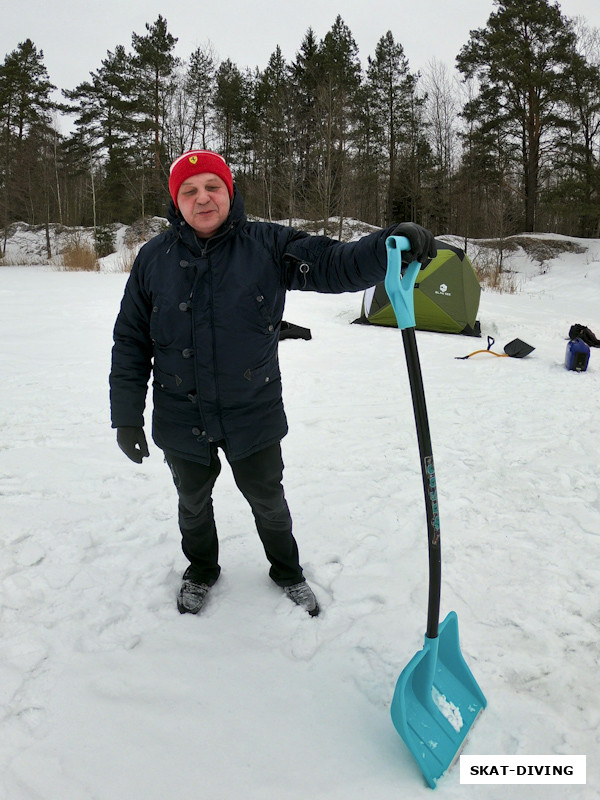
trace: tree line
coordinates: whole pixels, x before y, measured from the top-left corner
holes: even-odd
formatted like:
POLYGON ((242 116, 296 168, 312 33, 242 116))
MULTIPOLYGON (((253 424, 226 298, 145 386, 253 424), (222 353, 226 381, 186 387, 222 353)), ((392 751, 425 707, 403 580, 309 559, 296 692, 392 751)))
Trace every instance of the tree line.
POLYGON ((18 44, 0 66, 0 221, 6 234, 12 222, 95 226, 99 240, 112 223, 166 214, 169 163, 182 152, 193 147, 216 149, 228 160, 251 216, 282 220, 302 218, 336 236, 345 218, 353 217, 375 225, 413 219, 439 234, 450 233, 482 238, 538 230, 600 237, 600 33, 581 20, 563 16, 559 3, 548 0, 497 0, 485 26, 472 32, 457 54, 455 72, 432 57, 424 74, 412 71, 401 43, 388 30, 362 65, 353 35, 339 15, 321 41, 309 27, 292 62, 286 61, 277 45, 264 69, 241 69, 229 59, 219 61, 209 45, 196 49, 185 62, 173 55, 177 40, 161 15, 140 34, 132 33, 130 48, 118 45, 85 80, 56 101, 42 53, 30 39, 18 44), (62 137, 57 122, 63 114, 71 114, 73 132, 62 137))

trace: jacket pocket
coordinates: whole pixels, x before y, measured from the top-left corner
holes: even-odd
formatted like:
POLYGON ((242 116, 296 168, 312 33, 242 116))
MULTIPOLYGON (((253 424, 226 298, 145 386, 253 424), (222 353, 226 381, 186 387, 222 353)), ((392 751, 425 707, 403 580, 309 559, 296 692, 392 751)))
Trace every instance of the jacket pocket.
POLYGON ((188 394, 193 387, 185 384, 190 384, 189 377, 187 380, 177 374, 173 374, 165 372, 158 368, 153 367, 153 384, 155 388, 159 388, 165 391, 175 394, 188 394))
MULTIPOLYGON (((258 285, 251 285, 248 290, 248 310, 249 314, 247 319, 253 326, 267 335, 272 336, 276 334, 276 325, 278 321, 275 319, 274 312, 268 299, 258 285)), ((245 313, 242 309, 241 314, 245 313)))
POLYGON ((280 380, 280 371, 278 358, 276 357, 271 359, 266 363, 253 368, 246 369, 242 376, 248 381, 257 385, 268 384, 274 381, 280 380))

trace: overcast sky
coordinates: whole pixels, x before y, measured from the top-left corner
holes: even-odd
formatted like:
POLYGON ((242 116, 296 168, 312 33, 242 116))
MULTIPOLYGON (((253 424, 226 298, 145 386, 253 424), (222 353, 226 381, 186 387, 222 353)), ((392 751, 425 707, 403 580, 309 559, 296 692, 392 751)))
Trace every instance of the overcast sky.
MULTIPOLYGON (((377 42, 389 29, 403 46, 412 71, 423 70, 433 57, 453 68, 455 56, 468 39, 470 30, 483 27, 495 6, 492 0, 324 0, 302 0, 292 3, 281 0, 218 0, 214 3, 166 3, 162 0, 102 0, 92 3, 69 0, 19 0, 5 4, 0 17, 0 58, 29 37, 44 54, 44 62, 52 82, 61 89, 70 89, 89 78, 89 73, 98 69, 107 52, 120 44, 131 50, 131 33, 146 34, 145 24, 154 22, 160 13, 167 20, 169 32, 178 39, 175 53, 185 59, 198 47, 211 44, 219 60, 229 58, 240 67, 264 67, 278 44, 287 61, 294 59, 308 28, 312 27, 319 40, 326 34, 339 14, 350 29, 358 46, 361 60, 365 65, 368 55, 373 55, 377 42)), ((600 0, 559 0, 563 13, 568 16, 583 16, 590 26, 600 28, 600 0)))

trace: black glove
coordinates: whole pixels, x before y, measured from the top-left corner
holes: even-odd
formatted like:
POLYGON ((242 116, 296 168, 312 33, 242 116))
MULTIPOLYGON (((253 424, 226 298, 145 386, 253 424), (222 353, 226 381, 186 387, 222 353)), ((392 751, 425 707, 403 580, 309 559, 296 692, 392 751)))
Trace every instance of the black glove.
POLYGON ((143 458, 149 456, 149 452, 147 443, 143 428, 133 427, 119 427, 117 430, 117 441, 118 445, 128 458, 137 463, 142 463, 143 458))
POLYGON ((402 256, 403 262, 408 263, 416 260, 421 263, 421 269, 424 269, 437 254, 437 246, 433 235, 430 231, 415 223, 408 222, 397 225, 392 232, 392 236, 404 236, 409 239, 411 247, 410 251, 403 251, 402 256))

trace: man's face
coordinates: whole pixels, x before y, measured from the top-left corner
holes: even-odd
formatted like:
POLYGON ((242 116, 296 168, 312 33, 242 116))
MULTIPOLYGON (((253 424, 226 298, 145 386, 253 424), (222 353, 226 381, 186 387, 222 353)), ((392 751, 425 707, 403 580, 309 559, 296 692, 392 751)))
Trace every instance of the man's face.
POLYGON ((216 232, 227 218, 230 208, 230 199, 226 184, 219 176, 211 173, 200 173, 187 178, 180 186, 177 197, 177 205, 184 219, 195 231, 201 238, 208 238, 216 232))

